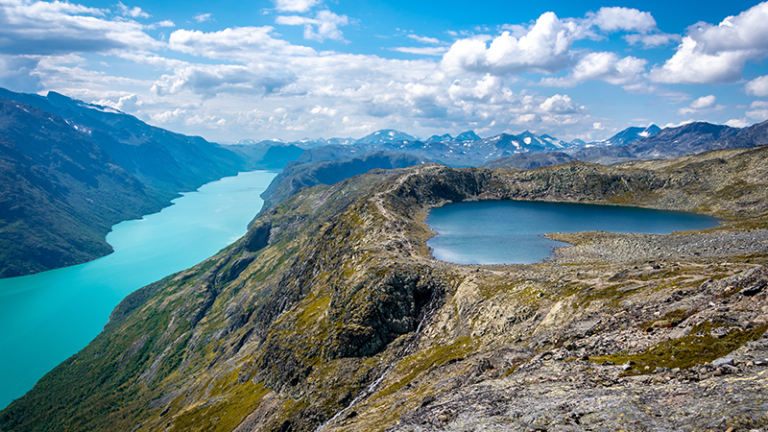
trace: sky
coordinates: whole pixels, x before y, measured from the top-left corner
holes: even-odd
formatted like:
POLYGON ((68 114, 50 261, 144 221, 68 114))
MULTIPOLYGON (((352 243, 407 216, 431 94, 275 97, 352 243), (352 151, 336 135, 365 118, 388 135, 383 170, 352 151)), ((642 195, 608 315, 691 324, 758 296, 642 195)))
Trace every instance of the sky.
POLYGON ((568 140, 602 140, 629 126, 672 126, 699 120, 742 128, 768 119, 768 3, 731 0, 619 1, 506 1, 254 0, 249 1, 145 0, 52 2, 25 0, 0 0, 0 86, 13 91, 43 94, 53 90, 90 103, 113 107, 159 127, 224 143, 247 139, 358 138, 380 129, 396 129, 419 137, 472 130, 484 137, 527 130, 568 140))

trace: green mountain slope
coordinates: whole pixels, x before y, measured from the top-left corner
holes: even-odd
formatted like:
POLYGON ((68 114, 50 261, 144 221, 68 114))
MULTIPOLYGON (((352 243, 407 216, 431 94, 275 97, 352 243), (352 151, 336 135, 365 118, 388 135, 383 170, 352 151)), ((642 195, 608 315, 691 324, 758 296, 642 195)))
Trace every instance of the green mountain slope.
POLYGON ((122 168, 100 148, 86 139, 61 118, 27 105, 0 99, 0 222, 0 277, 16 276, 79 263, 110 252, 111 248, 103 238, 113 224, 158 210, 162 205, 162 200, 152 194, 134 177, 122 168))
POLYGON ((725 150, 656 165, 609 167, 578 162, 526 171, 459 169, 427 164, 395 171, 375 171, 334 184, 303 189, 255 219, 247 235, 202 264, 135 292, 118 305, 103 333, 87 347, 44 377, 33 390, 0 413, 0 431, 77 431, 311 431, 333 418, 324 430, 521 430, 546 429, 610 431, 625 423, 632 430, 699 428, 750 429, 768 426, 765 363, 768 352, 768 187, 765 162, 768 146, 742 150, 725 150), (724 219, 719 229, 662 236, 595 232, 551 235, 575 246, 558 250, 554 259, 534 265, 464 266, 433 260, 425 241, 433 234, 424 222, 428 209, 444 203, 479 199, 522 199, 615 204, 698 211, 724 219), (731 359, 711 363, 730 353, 731 359))
POLYGON ((136 118, 112 109, 84 103, 53 92, 46 97, 0 90, 0 137, 4 169, 0 174, 0 258, 0 277, 18 276, 86 262, 112 252, 104 238, 114 224, 160 210, 181 192, 193 190, 210 181, 234 174, 254 164, 244 155, 238 154, 198 137, 188 137, 145 124, 136 118))
POLYGON ((34 106, 65 119, 87 139, 100 147, 121 166, 160 195, 171 198, 181 191, 193 190, 205 183, 229 175, 235 175, 245 164, 243 157, 199 137, 190 137, 148 125, 135 117, 109 108, 85 103, 51 91, 45 96, 11 92, 0 88, 0 97, 34 106))

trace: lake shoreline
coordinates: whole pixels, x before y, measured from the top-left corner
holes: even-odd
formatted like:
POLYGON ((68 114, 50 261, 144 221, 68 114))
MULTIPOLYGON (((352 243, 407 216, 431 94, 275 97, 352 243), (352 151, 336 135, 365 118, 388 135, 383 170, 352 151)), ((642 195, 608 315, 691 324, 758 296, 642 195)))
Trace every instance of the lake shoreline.
POLYGON ((277 173, 261 170, 240 173, 208 183, 193 191, 183 193, 160 211, 114 225, 106 237, 114 252, 86 263, 13 278, 0 279, 0 344, 12 348, 12 355, 0 357, 0 381, 5 382, 0 392, 0 407, 4 407, 14 399, 23 395, 41 377, 52 368, 87 345, 103 329, 113 308, 131 292, 198 263, 221 250, 246 233, 248 225, 264 203, 259 196, 277 173))

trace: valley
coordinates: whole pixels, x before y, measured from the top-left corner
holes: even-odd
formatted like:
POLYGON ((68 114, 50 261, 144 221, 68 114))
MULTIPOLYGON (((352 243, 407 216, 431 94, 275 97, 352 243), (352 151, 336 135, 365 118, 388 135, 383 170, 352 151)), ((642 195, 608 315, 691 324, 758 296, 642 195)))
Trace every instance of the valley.
POLYGON ((146 285, 201 262, 244 234, 254 214, 260 210, 262 202, 259 196, 276 174, 257 170, 207 184, 197 191, 185 194, 160 212, 115 225, 107 236, 107 242, 116 250, 109 255, 87 263, 21 277, 0 279, 0 346, 10 347, 14 355, 0 356, 0 407, 5 407, 14 399, 22 396, 47 372, 87 345, 103 328, 113 308, 130 293, 146 285))
POLYGON ((431 164, 396 170, 377 170, 334 184, 302 189, 258 216, 247 235, 203 263, 132 293, 113 312, 108 326, 89 346, 44 377, 32 391, 0 413, 0 431, 41 430, 55 424, 62 430, 314 430, 343 409, 347 410, 322 430, 462 430, 481 426, 498 430, 567 428, 613 431, 617 423, 630 422, 635 430, 654 427, 715 429, 765 427, 768 308, 768 200, 764 161, 768 146, 745 149, 720 150, 674 160, 637 162, 611 167, 578 162, 527 171, 460 169, 431 164), (549 236, 574 245, 558 249, 553 259, 532 265, 459 265, 434 260, 425 242, 434 235, 424 221, 429 210, 446 202, 509 199, 624 205, 704 213, 724 220, 718 228, 665 235, 590 232, 549 236))
POLYGON ((263 0, 240 2, 0 0, 0 432, 768 432, 768 61, 768 1, 510 2, 263 0))

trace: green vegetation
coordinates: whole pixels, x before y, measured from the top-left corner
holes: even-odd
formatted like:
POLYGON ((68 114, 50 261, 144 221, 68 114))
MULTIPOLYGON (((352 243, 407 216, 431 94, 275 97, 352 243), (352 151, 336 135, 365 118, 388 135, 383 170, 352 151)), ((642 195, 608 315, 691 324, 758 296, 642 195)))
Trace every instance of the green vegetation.
POLYGON ((687 336, 678 339, 662 342, 639 354, 618 354, 605 356, 591 357, 590 361, 601 363, 608 361, 618 364, 625 364, 629 361, 631 366, 624 375, 640 375, 653 373, 658 367, 675 368, 683 369, 710 362, 724 356, 740 347, 747 342, 759 339, 768 329, 768 324, 748 330, 732 329, 723 337, 719 338, 711 334, 712 330, 726 326, 707 321, 694 327, 687 336))
POLYGON ((457 339, 453 343, 446 345, 442 345, 436 344, 427 349, 408 356, 398 362, 392 374, 399 377, 395 382, 376 393, 375 398, 382 398, 396 392, 413 381, 422 374, 438 368, 450 362, 458 361, 474 351, 476 347, 471 337, 462 337, 457 339))
POLYGON ((696 314, 699 311, 695 309, 687 311, 681 309, 677 309, 667 313, 662 317, 658 319, 642 323, 638 327, 646 331, 656 328, 672 328, 676 326, 686 319, 696 314))
POLYGON ((250 381, 243 383, 237 383, 237 370, 223 377, 217 384, 209 400, 203 403, 186 406, 177 414, 172 417, 168 431, 230 432, 251 412, 257 408, 262 400, 271 390, 264 388, 262 383, 254 384, 250 381))

